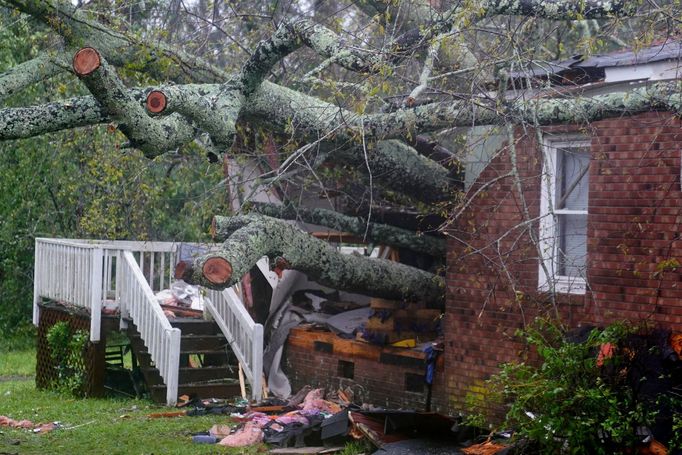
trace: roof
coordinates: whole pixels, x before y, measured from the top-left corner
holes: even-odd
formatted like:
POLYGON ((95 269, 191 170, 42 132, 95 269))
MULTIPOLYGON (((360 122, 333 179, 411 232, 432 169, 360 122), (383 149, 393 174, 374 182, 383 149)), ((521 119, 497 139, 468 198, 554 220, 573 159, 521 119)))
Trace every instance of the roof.
POLYGON ((545 79, 549 78, 554 83, 561 85, 568 83, 575 84, 581 84, 603 80, 607 68, 623 67, 648 64, 659 62, 675 60, 682 60, 682 41, 675 41, 668 40, 644 48, 623 50, 610 53, 587 56, 579 54, 562 61, 541 63, 536 63, 530 68, 521 71, 511 72, 512 80, 521 80, 529 78, 545 79))
POLYGON ((578 67, 593 67, 597 68, 634 65, 657 62, 667 60, 677 60, 682 58, 682 41, 666 41, 666 42, 648 47, 635 50, 623 50, 607 54, 591 56, 578 64, 578 67))

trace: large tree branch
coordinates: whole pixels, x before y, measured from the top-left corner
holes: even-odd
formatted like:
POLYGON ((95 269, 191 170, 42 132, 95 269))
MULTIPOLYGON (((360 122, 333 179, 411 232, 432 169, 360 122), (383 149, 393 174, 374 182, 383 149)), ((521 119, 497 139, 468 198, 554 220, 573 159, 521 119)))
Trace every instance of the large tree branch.
POLYGON ((412 147, 399 140, 384 140, 370 143, 365 154, 362 145, 340 148, 334 156, 334 160, 351 164, 361 171, 368 167, 375 181, 387 187, 410 196, 418 200, 431 202, 446 199, 452 196, 451 191, 458 188, 451 179, 446 168, 434 161, 420 154, 412 147))
MULTIPOLYGON (((482 99, 477 102, 454 101, 429 104, 388 114, 363 115, 352 113, 320 100, 265 81, 241 110, 242 115, 283 130, 294 124, 297 136, 314 140, 336 130, 338 137, 346 137, 341 144, 363 136, 372 141, 388 137, 415 136, 417 132, 431 131, 459 126, 502 124, 507 117, 514 123, 526 122, 539 125, 562 124, 581 124, 606 118, 640 113, 656 109, 682 114, 682 82, 665 82, 637 88, 631 91, 592 96, 561 99, 542 98, 510 101, 506 106, 496 106, 492 100, 482 99)), ((387 185, 429 199, 445 194, 452 185, 446 171, 399 142, 380 141, 367 156, 371 166, 387 185)), ((29 108, 0 109, 0 139, 29 137, 51 131, 99 123, 111 118, 87 97, 29 108)), ((355 163, 364 163, 364 151, 360 145, 351 146, 341 154, 340 159, 355 163)), ((164 88, 169 93, 187 90, 186 85, 164 88)), ((200 86, 202 91, 219 91, 221 86, 200 86)), ((139 96, 139 90, 130 90, 130 97, 139 96)), ((199 86, 190 86, 193 91, 199 86)))
MULTIPOLYGON (((343 232, 348 232, 364 238, 369 242, 402 248, 438 257, 445 255, 445 239, 426 235, 418 235, 413 231, 408 230, 380 223, 370 222, 360 217, 351 217, 332 210, 317 208, 310 208, 258 203, 254 203, 253 208, 255 212, 275 218, 289 220, 299 220, 304 222, 328 227, 343 232)), ((225 239, 217 235, 218 240, 225 239)))
POLYGON ((100 124, 108 121, 109 117, 94 97, 77 97, 58 102, 26 107, 0 109, 0 140, 19 139, 34 137, 43 134, 80 127, 100 124))
POLYGON ((637 0, 584 0, 580 1, 572 0, 487 0, 482 3, 480 17, 487 17, 498 15, 516 15, 532 17, 540 17, 548 19, 561 20, 590 19, 597 19, 609 17, 617 17, 631 15, 641 2, 637 0))
POLYGON ((238 82, 230 81, 219 86, 211 85, 189 85, 177 90, 175 86, 164 87, 151 90, 148 94, 145 104, 148 112, 157 115, 168 115, 177 113, 193 120, 200 129, 208 133, 212 140, 214 145, 225 151, 231 147, 236 133, 236 122, 245 100, 238 82))
POLYGON ((290 23, 283 23, 270 38, 259 43, 255 51, 242 68, 240 78, 244 87, 244 94, 249 95, 260 85, 272 68, 277 62, 303 45, 310 47, 319 55, 328 59, 332 59, 334 63, 352 71, 365 73, 376 72, 386 63, 379 54, 347 47, 342 44, 340 39, 334 32, 323 26, 307 19, 303 19, 290 23))
POLYGON ((316 239, 286 222, 264 216, 249 215, 233 217, 216 217, 214 223, 217 231, 228 237, 220 251, 197 259, 192 265, 183 267, 179 274, 190 282, 220 289, 232 286, 264 255, 274 259, 279 258, 280 265, 306 273, 312 279, 324 285, 341 290, 350 290, 374 296, 395 299, 417 299, 429 302, 441 302, 444 294, 444 283, 442 278, 427 272, 395 262, 339 253, 326 242, 316 239))
POLYGON ((170 80, 180 83, 203 82, 221 82, 230 78, 228 74, 200 58, 159 43, 146 42, 115 31, 100 23, 88 19, 85 14, 70 2, 65 0, 0 0, 0 2, 13 7, 44 23, 61 35, 70 46, 77 49, 83 47, 93 47, 109 58, 111 64, 118 66, 134 63, 134 67, 154 78, 163 81, 170 80))
POLYGON ((69 53, 45 53, 33 59, 14 66, 4 73, 0 74, 0 100, 1 100, 32 84, 49 78, 64 71, 68 68, 69 53))
MULTIPOLYGON (((368 165, 377 182, 395 190, 409 194, 426 201, 440 200, 448 196, 453 185, 447 169, 434 161, 418 153, 411 147, 397 140, 373 142, 368 147, 367 154, 357 139, 364 132, 360 131, 354 136, 343 133, 343 117, 347 116, 350 122, 358 116, 316 98, 265 81, 244 105, 241 114, 253 118, 254 122, 267 124, 285 130, 292 125, 296 128, 296 137, 312 141, 327 136, 334 131, 338 145, 332 143, 327 147, 329 160, 353 165, 364 171, 368 165)), ((199 99, 216 97, 216 86, 197 89, 195 85, 188 89, 183 86, 170 86, 155 90, 152 94, 163 95, 163 99, 156 100, 159 106, 165 106, 166 110, 179 111, 189 115, 193 113, 179 109, 178 105, 194 105, 199 99)), ((212 109, 206 115, 217 117, 224 110, 212 109)), ((205 123, 197 122, 202 129, 206 129, 205 123)), ((328 138, 326 142, 332 142, 332 138, 328 138)))
MULTIPOLYGON (((393 138, 446 128, 501 124, 507 116, 516 124, 525 122, 542 125, 561 124, 581 124, 606 118, 635 114, 652 110, 666 110, 682 115, 682 82, 660 82, 622 92, 591 96, 579 96, 565 99, 543 98, 509 101, 506 106, 497 106, 493 100, 485 99, 474 101, 446 101, 428 104, 385 114, 356 114, 320 100, 265 81, 239 114, 258 120, 266 120, 274 127, 282 130, 293 123, 300 137, 322 136, 332 130, 358 137, 364 132, 367 139, 393 138)), ((0 109, 0 140, 35 136, 51 131, 100 123, 108 116, 94 105, 90 96, 25 108, 12 108, 0 109), (16 115, 32 120, 24 125, 16 125, 16 115)), ((139 96, 140 89, 132 89, 131 96, 139 96)), ((219 86, 206 85, 206 90, 219 89, 219 86)), ((167 90, 185 90, 184 86, 176 86, 167 90)))
POLYGON ((512 100, 499 107, 495 99, 485 98, 462 101, 447 101, 423 105, 410 109, 403 109, 392 113, 369 115, 362 120, 367 136, 387 138, 439 130, 445 128, 503 124, 505 119, 515 124, 525 123, 542 125, 563 124, 582 124, 607 118, 634 114, 654 110, 668 110, 677 114, 682 114, 682 83, 676 81, 656 83, 628 91, 592 96, 578 96, 564 99, 550 98, 522 99, 512 100))
POLYGON ((151 118, 118 77, 115 71, 95 49, 87 47, 78 51, 74 57, 73 66, 75 72, 93 95, 100 103, 110 118, 118 122, 121 130, 131 142, 131 145, 141 149, 147 157, 153 157, 184 144, 194 139, 196 132, 192 125, 178 115, 155 119, 151 118))

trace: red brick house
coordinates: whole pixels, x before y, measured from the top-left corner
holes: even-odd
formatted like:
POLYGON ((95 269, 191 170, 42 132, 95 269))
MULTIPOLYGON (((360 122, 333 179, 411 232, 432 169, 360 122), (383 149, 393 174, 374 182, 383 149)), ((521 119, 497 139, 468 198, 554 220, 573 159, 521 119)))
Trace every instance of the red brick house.
MULTIPOLYGON (((307 384, 335 389, 350 386, 372 404, 393 408, 423 409, 430 393, 431 409, 443 412, 467 411, 486 406, 486 381, 503 363, 518 360, 527 348, 514 334, 539 315, 559 315, 566 327, 601 326, 620 320, 641 321, 677 331, 682 330, 682 193, 681 188, 682 120, 668 112, 650 112, 584 124, 546 127, 540 131, 518 127, 513 146, 507 143, 505 134, 493 128, 476 128, 468 135, 471 154, 465 161, 467 198, 452 219, 448 234, 445 318, 442 327, 445 339, 443 355, 439 357, 431 391, 423 384, 425 356, 418 351, 376 346, 340 338, 332 334, 293 328, 286 343, 282 366, 295 390, 307 384)), ((682 43, 670 42, 633 52, 628 51, 587 58, 579 57, 516 75, 508 96, 559 96, 592 95, 627 90, 654 81, 678 79, 682 60, 682 43), (529 78, 542 88, 527 87, 529 78)))
MULTIPOLYGON (((445 338, 445 391, 452 409, 462 409, 485 402, 484 380, 497 371, 499 363, 517 360, 524 347, 514 336, 515 331, 541 313, 560 314, 566 326, 601 325, 618 320, 643 321, 677 331, 682 330, 682 197, 681 185, 682 121, 668 112, 651 112, 579 125, 547 127, 539 131, 518 129, 513 148, 507 144, 495 150, 472 178, 469 174, 468 202, 449 230, 445 338)), ((681 43, 666 43, 637 52, 623 52, 584 59, 580 57, 530 73, 533 79, 551 83, 551 93, 563 92, 593 94, 622 90, 657 80, 680 78, 682 48, 681 43)))

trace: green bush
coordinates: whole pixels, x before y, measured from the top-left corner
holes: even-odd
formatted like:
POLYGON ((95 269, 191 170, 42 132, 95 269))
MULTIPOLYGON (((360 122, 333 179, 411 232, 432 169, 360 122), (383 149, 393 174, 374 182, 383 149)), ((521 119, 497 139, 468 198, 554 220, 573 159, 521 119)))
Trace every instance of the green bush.
POLYGON ((56 390, 78 396, 82 395, 86 376, 85 353, 89 340, 89 335, 86 331, 80 330, 73 332, 67 322, 58 322, 48 329, 46 336, 49 349, 57 371, 57 377, 51 386, 56 390))
POLYGON ((538 445, 542 453, 602 454, 613 453, 614 448, 632 447, 642 438, 636 435, 636 428, 651 424, 656 416, 655 408, 637 399, 632 389, 627 386, 624 369, 629 359, 620 354, 621 350, 614 350, 611 357, 598 362, 597 357, 600 347, 607 343, 616 346, 635 332, 636 328, 622 324, 617 324, 602 330, 592 330, 584 341, 578 342, 568 341, 564 332, 555 325, 541 320, 536 326, 521 333, 529 344, 536 349, 542 362, 538 367, 525 363, 512 363, 503 365, 500 373, 491 379, 491 385, 502 393, 503 397, 510 402, 505 424, 515 428, 517 436, 527 439, 538 445))

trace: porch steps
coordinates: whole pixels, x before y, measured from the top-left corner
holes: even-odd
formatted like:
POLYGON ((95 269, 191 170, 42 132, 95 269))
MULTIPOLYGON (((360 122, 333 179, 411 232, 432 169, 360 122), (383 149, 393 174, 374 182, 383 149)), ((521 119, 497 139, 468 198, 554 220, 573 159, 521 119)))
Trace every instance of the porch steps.
MULTIPOLYGON (((240 387, 238 381, 238 364, 225 338, 215 322, 188 318, 179 318, 170 321, 172 326, 181 329, 180 364, 178 387, 178 395, 188 395, 203 398, 230 398, 240 395, 240 387)), ((151 357, 133 322, 129 320, 127 334, 141 371, 153 400, 160 403, 166 402, 166 387, 157 368, 153 364, 151 357)))

